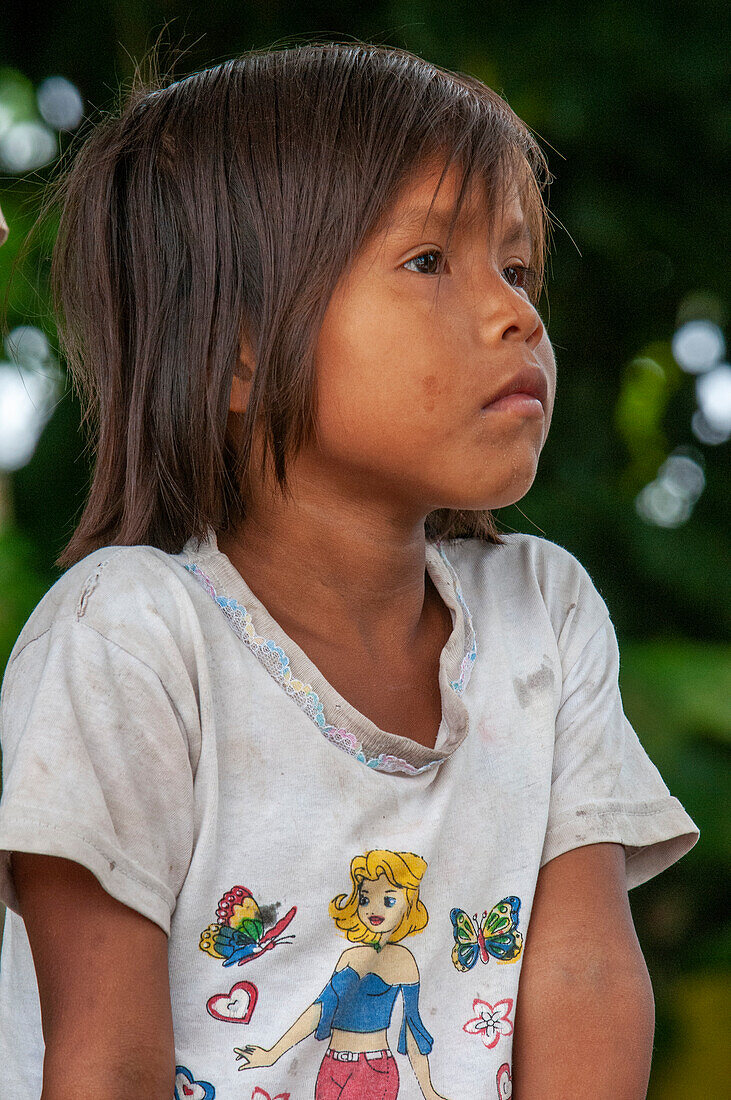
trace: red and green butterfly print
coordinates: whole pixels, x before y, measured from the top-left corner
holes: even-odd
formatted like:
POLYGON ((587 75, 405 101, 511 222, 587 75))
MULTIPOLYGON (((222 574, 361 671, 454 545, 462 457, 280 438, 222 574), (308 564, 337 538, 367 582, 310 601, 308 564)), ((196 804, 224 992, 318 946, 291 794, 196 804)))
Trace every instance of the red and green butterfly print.
POLYGON ((294 938, 294 934, 282 935, 296 913, 296 906, 292 907, 279 921, 266 931, 261 911, 251 892, 243 886, 235 885, 220 899, 216 915, 220 922, 209 925, 201 935, 199 948, 215 958, 223 960, 222 966, 242 965, 252 960, 280 943, 289 942, 294 938))
POLYGON ((506 896, 488 911, 484 911, 480 921, 475 913, 473 922, 465 911, 457 907, 453 908, 450 913, 455 941, 452 951, 452 960, 455 967, 462 972, 470 970, 479 959, 486 964, 492 956, 498 962, 514 962, 519 958, 523 947, 523 938, 518 929, 520 898, 513 896, 506 896))

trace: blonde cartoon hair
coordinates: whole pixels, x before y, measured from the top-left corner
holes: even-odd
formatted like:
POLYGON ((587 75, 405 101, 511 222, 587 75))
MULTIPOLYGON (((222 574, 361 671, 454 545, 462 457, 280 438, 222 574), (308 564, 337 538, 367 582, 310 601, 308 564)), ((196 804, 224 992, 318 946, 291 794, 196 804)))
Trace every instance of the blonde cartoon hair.
POLYGON ((394 943, 422 930, 428 924, 428 913, 424 904, 419 898, 419 885, 427 867, 426 861, 414 853, 383 850, 371 850, 353 858, 350 867, 352 889, 349 895, 339 894, 329 903, 329 912, 338 927, 343 930, 349 940, 362 943, 378 943, 381 934, 370 930, 360 919, 358 912, 360 888, 364 880, 375 881, 382 875, 386 876, 393 886, 406 890, 407 908, 401 921, 389 938, 389 942, 394 943))

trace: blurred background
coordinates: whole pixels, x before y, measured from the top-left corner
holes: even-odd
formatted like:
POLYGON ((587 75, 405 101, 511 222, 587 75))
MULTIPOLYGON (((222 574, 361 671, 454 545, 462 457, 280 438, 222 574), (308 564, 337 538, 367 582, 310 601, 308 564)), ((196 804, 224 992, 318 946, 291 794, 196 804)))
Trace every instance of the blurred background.
POLYGON ((680 863, 629 895, 658 1004, 650 1100, 726 1096, 731 1073, 728 1006, 729 932, 724 895, 729 865, 728 786, 731 682, 727 484, 731 422, 731 366, 727 360, 728 152, 729 123, 722 4, 625 0, 462 4, 449 0, 393 0, 360 4, 232 0, 194 6, 171 0, 54 0, 4 0, 0 14, 0 204, 11 230, 0 255, 0 434, 0 673, 28 615, 60 574, 53 566, 82 509, 91 471, 77 405, 59 357, 46 280, 56 225, 48 218, 34 234, 28 253, 18 254, 40 208, 45 183, 82 122, 109 108, 155 40, 163 42, 163 59, 178 77, 249 49, 353 37, 406 48, 442 66, 476 75, 503 96, 538 136, 555 177, 548 200, 557 224, 541 307, 558 363, 558 392, 552 425, 535 484, 519 505, 496 512, 500 528, 539 534, 568 548, 586 566, 609 607, 621 643, 620 681, 627 715, 670 788, 701 828, 701 841, 680 863))

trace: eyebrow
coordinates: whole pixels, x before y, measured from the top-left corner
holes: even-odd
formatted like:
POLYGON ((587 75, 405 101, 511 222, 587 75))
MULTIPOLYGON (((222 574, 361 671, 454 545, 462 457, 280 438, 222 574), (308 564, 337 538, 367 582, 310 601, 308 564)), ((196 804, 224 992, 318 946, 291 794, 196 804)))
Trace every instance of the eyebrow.
MULTIPOLYGON (((427 208, 411 206, 405 209, 399 217, 394 220, 394 224, 401 230, 410 230, 422 226, 427 218, 427 208)), ((451 219, 451 211, 434 208, 429 214, 429 222, 441 228, 447 228, 451 219)))
MULTIPOLYGON (((424 225, 427 215, 427 208, 410 206, 406 208, 400 216, 393 223, 399 232, 410 232, 424 225)), ((510 245, 524 241, 533 247, 533 237, 526 221, 514 221, 507 226, 503 238, 503 244, 510 245)), ((447 229, 451 220, 451 211, 434 208, 429 214, 429 224, 443 230, 447 229)))
POLYGON ((533 244, 533 237, 528 224, 524 221, 510 223, 506 228, 503 238, 503 244, 510 245, 524 241, 527 242, 532 250, 533 244))

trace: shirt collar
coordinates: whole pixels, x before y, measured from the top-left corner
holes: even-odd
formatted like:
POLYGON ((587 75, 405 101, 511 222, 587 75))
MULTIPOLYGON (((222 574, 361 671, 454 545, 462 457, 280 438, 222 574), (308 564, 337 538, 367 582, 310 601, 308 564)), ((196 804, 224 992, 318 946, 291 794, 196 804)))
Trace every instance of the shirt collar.
POLYGON ((446 760, 466 738, 470 721, 463 697, 478 652, 471 613, 464 598, 459 579, 441 540, 425 544, 425 568, 452 616, 452 631, 442 651, 439 664, 439 682, 442 705, 442 720, 433 750, 410 739, 381 729, 356 709, 332 687, 302 649, 284 632, 223 552, 219 550, 215 531, 209 526, 207 539, 200 543, 190 538, 178 556, 186 569, 217 604, 230 627, 275 680, 332 743, 372 769, 385 772, 413 774, 432 768, 446 760))

